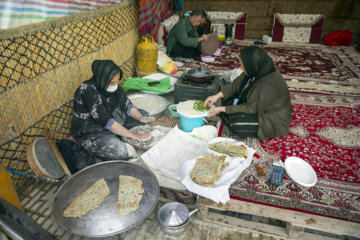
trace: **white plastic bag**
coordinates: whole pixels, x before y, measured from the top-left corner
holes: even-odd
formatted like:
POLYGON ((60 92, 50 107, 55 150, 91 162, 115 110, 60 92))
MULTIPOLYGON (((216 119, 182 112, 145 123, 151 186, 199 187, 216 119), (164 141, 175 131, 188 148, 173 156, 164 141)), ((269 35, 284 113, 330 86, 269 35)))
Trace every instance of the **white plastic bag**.
POLYGON ((159 69, 160 70, 165 73, 171 74, 175 74, 177 71, 177 67, 175 63, 171 58, 166 55, 166 53, 160 50, 158 50, 158 58, 157 65, 159 69))
POLYGON ((176 125, 166 136, 147 151, 140 156, 148 166, 159 171, 168 176, 180 181, 181 179, 181 173, 182 167, 185 161, 189 160, 201 155, 207 151, 207 143, 191 136, 178 128, 176 125))

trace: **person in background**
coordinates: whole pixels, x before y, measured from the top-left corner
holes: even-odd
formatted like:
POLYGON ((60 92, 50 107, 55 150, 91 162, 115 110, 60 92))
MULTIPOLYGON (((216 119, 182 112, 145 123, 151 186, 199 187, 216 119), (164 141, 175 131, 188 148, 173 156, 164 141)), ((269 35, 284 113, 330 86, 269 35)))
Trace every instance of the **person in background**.
POLYGON ((191 12, 189 17, 182 18, 179 22, 174 25, 170 32, 167 43, 167 52, 171 57, 194 58, 198 58, 201 53, 201 42, 208 40, 208 35, 204 34, 199 37, 196 27, 200 25, 203 20, 203 14, 201 10, 195 10, 191 12))
POLYGON ((129 129, 135 126, 143 125, 154 120, 152 117, 148 117, 147 112, 136 108, 127 97, 121 87, 119 87, 119 80, 122 79, 122 71, 112 60, 95 60, 91 66, 93 76, 88 80, 82 83, 75 92, 74 97, 74 113, 71 124, 71 131, 74 138, 89 152, 102 160, 129 160, 128 147, 119 137, 125 137, 137 140, 142 140, 149 137, 149 133, 144 134, 131 132, 129 129))
POLYGON ((205 11, 204 10, 200 10, 202 13, 202 18, 201 22, 197 27, 197 31, 199 35, 200 36, 209 34, 208 30, 204 25, 207 19, 207 15, 205 11))
MULTIPOLYGON (((203 10, 198 10, 201 11, 202 16, 200 24, 196 27, 197 33, 198 31, 199 36, 202 36, 204 34, 209 34, 208 29, 204 26, 204 22, 205 23, 207 19, 207 15, 205 11, 203 10)), ((184 14, 184 17, 189 17, 192 11, 189 11, 184 14)))
POLYGON ((240 69, 244 72, 231 83, 222 87, 222 88, 217 94, 207 97, 204 102, 204 106, 210 106, 222 98, 222 106, 216 107, 209 111, 208 117, 214 116, 219 114, 223 121, 230 129, 234 133, 243 138, 249 137, 258 138, 261 140, 287 135, 292 118, 292 111, 290 95, 286 82, 280 73, 275 67, 272 58, 261 48, 257 46, 252 46, 244 48, 240 52, 240 69))

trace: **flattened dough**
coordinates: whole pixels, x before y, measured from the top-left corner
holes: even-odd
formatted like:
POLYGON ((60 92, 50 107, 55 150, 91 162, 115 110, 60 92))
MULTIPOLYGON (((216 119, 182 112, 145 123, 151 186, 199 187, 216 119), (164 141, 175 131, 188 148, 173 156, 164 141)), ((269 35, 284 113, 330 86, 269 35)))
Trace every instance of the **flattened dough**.
POLYGON ((110 191, 107 184, 104 179, 104 177, 96 182, 86 190, 79 195, 65 210, 63 214, 66 217, 80 217, 85 215, 89 212, 90 212, 99 206, 110 193, 110 191))
POLYGON ((142 181, 138 179, 131 176, 127 176, 121 175, 119 177, 119 182, 118 201, 116 210, 116 214, 121 215, 126 215, 135 210, 139 207, 139 203, 141 202, 143 195, 144 190, 142 186, 142 181))
POLYGON ((222 154, 226 154, 230 156, 231 157, 236 157, 243 158, 241 157, 247 158, 248 154, 247 149, 244 145, 237 145, 233 143, 225 141, 221 141, 223 142, 219 142, 212 144, 209 145, 209 148, 212 149, 212 150, 222 154))
POLYGON ((203 158, 198 158, 195 165, 190 174, 190 176, 192 180, 200 185, 205 186, 214 186, 214 182, 218 180, 220 178, 221 172, 223 169, 227 167, 229 163, 225 161, 226 155, 204 154, 203 158))

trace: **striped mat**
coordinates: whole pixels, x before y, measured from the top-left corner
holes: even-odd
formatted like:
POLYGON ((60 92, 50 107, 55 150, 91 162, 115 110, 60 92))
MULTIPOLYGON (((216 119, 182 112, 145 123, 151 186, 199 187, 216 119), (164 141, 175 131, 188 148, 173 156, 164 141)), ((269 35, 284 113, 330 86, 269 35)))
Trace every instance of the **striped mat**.
POLYGON ((88 11, 94 10, 108 5, 118 3, 125 0, 0 0, 0 29, 7 29, 16 27, 21 26, 27 24, 39 22, 73 14, 88 11))

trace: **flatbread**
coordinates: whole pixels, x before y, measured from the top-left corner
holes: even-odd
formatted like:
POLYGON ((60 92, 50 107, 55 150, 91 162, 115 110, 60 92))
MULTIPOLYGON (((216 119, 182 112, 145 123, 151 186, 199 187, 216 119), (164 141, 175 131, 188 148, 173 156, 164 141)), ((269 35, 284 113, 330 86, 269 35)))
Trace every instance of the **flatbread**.
POLYGON ((227 167, 229 163, 225 161, 226 155, 204 154, 202 158, 198 158, 195 165, 190 174, 191 179, 196 183, 203 186, 214 186, 214 182, 218 180, 220 178, 222 170, 227 167))
POLYGON ((142 187, 142 181, 138 179, 131 176, 127 176, 121 175, 119 177, 119 182, 118 201, 116 210, 116 214, 121 215, 126 215, 135 210, 138 208, 143 196, 144 189, 142 187))
POLYGON ((201 44, 201 50, 202 54, 207 55, 211 55, 215 53, 218 48, 219 44, 219 40, 216 38, 218 37, 212 34, 209 34, 208 36, 208 40, 206 41, 202 41, 201 44))
POLYGON ((248 154, 248 152, 246 146, 242 145, 237 145, 233 143, 226 141, 223 141, 219 142, 212 144, 209 145, 209 148, 214 151, 222 154, 226 154, 230 156, 231 157, 247 158, 248 154))
POLYGON ((98 207, 110 193, 110 191, 107 184, 104 179, 104 177, 96 182, 86 190, 79 195, 65 210, 63 214, 66 217, 80 217, 85 215, 98 207))

